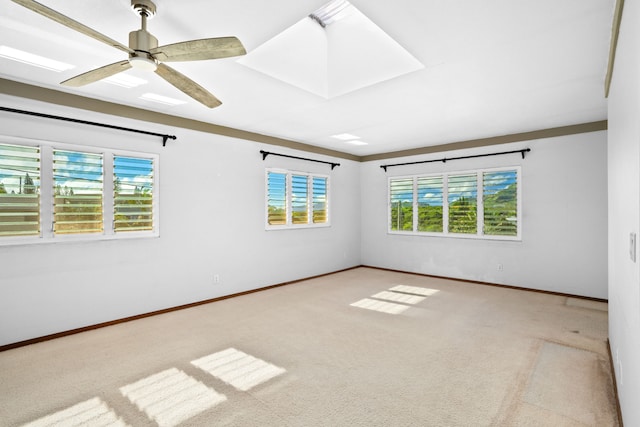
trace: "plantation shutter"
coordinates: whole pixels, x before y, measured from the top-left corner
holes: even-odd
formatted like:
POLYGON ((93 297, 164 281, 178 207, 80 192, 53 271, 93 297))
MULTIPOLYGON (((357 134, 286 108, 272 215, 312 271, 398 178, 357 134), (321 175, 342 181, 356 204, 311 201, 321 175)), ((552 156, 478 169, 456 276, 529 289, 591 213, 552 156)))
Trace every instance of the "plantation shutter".
POLYGON ((517 180, 518 176, 516 170, 509 170, 505 171, 484 172, 483 177, 484 235, 510 236, 517 236, 518 231, 517 218, 517 180))
POLYGON ((287 212, 286 185, 287 177, 286 173, 268 172, 267 177, 267 204, 268 208, 267 219, 269 225, 285 225, 287 222, 287 212))
POLYGON ((448 196, 449 220, 448 231, 452 233, 477 234, 477 174, 450 175, 448 178, 448 196))
POLYGON ((118 156, 114 156, 114 232, 153 230, 154 184, 154 165, 152 159, 118 156))
POLYGON ((328 220, 327 197, 327 178, 321 177, 313 177, 312 181, 313 201, 313 223, 326 223, 328 220))
POLYGON ((413 231, 413 178, 398 178, 390 180, 390 230, 413 231))
POLYGON ((292 224, 308 224, 308 177, 305 175, 292 175, 291 179, 292 193, 291 207, 292 213, 292 224))
POLYGON ((423 232, 443 232, 443 176, 433 176, 431 177, 421 177, 417 179, 418 207, 418 231, 423 232))
POLYGON ((53 150, 54 215, 54 234, 66 234, 99 233, 103 232, 103 159, 101 154, 71 151, 53 150))
POLYGON ((20 146, 5 144, 0 144, 0 236, 19 236, 40 235, 40 151, 39 147, 20 146))

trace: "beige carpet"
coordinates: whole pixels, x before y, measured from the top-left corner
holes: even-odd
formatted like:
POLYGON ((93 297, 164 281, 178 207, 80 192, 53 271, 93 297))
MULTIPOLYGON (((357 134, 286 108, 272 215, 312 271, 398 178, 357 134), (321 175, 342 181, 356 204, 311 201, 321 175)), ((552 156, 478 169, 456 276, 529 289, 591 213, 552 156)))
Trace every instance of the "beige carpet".
POLYGON ((274 289, 71 336, 0 353, 0 426, 96 425, 107 426, 583 426, 618 426, 607 346, 607 304, 564 297, 363 268, 359 268, 274 289))

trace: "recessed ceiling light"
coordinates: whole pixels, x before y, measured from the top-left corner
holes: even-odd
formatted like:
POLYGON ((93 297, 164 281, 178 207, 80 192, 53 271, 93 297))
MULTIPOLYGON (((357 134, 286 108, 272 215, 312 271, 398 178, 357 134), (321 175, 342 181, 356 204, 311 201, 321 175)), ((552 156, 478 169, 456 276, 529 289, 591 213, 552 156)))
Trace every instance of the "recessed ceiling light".
POLYGON ((102 80, 104 82, 127 88, 131 88, 139 86, 149 82, 145 80, 134 76, 120 73, 115 75, 114 75, 102 80))
POLYGON ((344 133, 340 134, 332 135, 332 139, 333 138, 345 141, 348 140, 358 139, 361 137, 347 133, 344 133))
POLYGON ((6 46, 0 46, 0 57, 2 57, 30 65, 35 66, 49 70, 59 72, 75 68, 76 66, 65 63, 30 53, 6 46))
POLYGON ((350 140, 346 141, 343 142, 354 145, 360 145, 360 146, 364 145, 368 145, 368 143, 358 139, 354 140, 350 140))
POLYGON ((184 101, 156 94, 150 93, 146 93, 139 97, 142 99, 163 104, 172 106, 177 105, 186 104, 186 102, 184 101))

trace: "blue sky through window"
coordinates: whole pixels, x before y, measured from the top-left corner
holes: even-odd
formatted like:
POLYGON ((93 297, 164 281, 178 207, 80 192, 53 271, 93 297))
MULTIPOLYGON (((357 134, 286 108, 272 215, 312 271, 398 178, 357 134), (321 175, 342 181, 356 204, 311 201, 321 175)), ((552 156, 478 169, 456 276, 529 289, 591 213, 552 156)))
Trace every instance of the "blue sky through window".
POLYGON ((94 193, 102 191, 103 183, 103 162, 102 155, 98 154, 70 151, 54 150, 53 155, 53 161, 54 187, 73 191, 73 194, 94 193))
POLYGON ((151 192, 153 189, 153 159, 149 159, 133 157, 114 156, 114 176, 117 181, 117 189, 120 193, 151 192))
POLYGON ((27 173, 36 189, 40 187, 40 151, 38 147, 34 147, 18 146, 6 144, 0 144, 0 183, 7 193, 22 194, 23 192, 27 173))

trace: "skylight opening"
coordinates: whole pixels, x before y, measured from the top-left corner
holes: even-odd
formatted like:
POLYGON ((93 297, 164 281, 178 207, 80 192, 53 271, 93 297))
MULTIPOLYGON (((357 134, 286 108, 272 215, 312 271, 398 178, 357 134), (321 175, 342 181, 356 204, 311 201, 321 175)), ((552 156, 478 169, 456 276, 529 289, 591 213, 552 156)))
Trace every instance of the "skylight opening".
POLYGON ((2 45, 0 48, 0 57, 2 57, 29 65, 38 67, 52 71, 61 72, 75 68, 74 65, 69 64, 23 51, 2 45))
POLYGON ((186 101, 179 100, 172 98, 156 94, 150 93, 146 93, 142 95, 139 98, 149 101, 171 106, 186 104, 186 101))
POLYGON ((353 145, 361 146, 368 145, 368 143, 364 141, 357 139, 353 140, 347 140, 343 142, 353 145))
POLYGON ((305 16, 299 21, 241 58, 237 62, 269 76, 328 99, 333 98, 401 76, 425 68, 420 62, 353 5, 345 0, 332 0, 320 8, 305 16))

